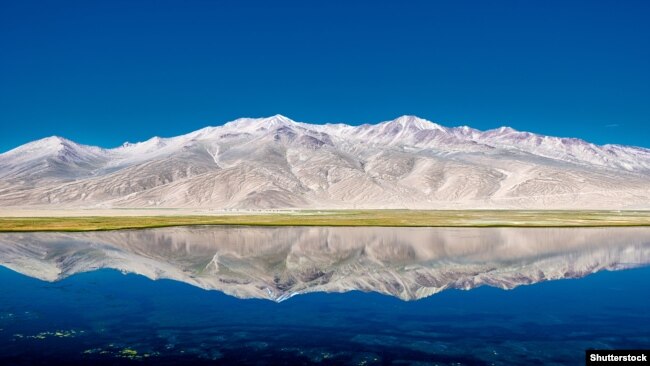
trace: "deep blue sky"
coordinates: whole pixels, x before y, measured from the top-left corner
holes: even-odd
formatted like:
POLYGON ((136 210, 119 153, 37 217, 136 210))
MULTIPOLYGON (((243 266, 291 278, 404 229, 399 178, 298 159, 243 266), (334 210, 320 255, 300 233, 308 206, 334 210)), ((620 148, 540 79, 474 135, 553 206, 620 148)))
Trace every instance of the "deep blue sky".
POLYGON ((617 143, 650 146, 650 1, 396 1, 392 2, 308 1, 33 1, 0 1, 0 152, 27 141, 55 134, 81 142, 109 147, 158 135, 172 136, 244 116, 265 116, 279 113, 300 121, 364 123, 391 119, 404 114, 413 114, 450 126, 466 124, 483 130, 508 125, 518 129, 560 136, 575 136, 599 143, 617 143))

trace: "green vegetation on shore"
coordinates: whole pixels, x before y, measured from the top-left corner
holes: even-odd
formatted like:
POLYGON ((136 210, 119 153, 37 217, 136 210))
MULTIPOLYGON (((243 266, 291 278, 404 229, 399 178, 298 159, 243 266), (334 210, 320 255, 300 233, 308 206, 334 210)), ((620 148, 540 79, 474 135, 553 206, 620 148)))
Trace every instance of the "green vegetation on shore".
POLYGON ((88 231, 130 229, 193 225, 239 225, 262 226, 380 226, 423 227, 596 227, 619 226, 650 226, 650 211, 536 211, 490 210, 425 211, 405 210, 363 210, 345 211, 303 211, 257 214, 233 214, 190 216, 96 216, 74 217, 0 217, 0 232, 69 231, 88 231))

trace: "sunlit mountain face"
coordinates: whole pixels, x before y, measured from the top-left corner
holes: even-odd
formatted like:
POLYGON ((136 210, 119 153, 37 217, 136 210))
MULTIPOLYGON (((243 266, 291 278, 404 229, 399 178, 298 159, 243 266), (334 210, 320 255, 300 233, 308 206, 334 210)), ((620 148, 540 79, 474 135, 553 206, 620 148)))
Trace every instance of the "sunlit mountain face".
POLYGON ((48 281, 57 281, 76 274, 106 268, 142 275, 152 279, 171 279, 209 290, 217 290, 239 298, 257 298, 281 301, 295 295, 313 292, 344 292, 356 290, 386 294, 405 300, 421 299, 447 289, 472 289, 484 285, 507 289, 548 280, 582 277, 598 271, 630 268, 650 264, 650 228, 442 228, 342 227, 176 227, 140 230, 74 233, 0 233, 0 264, 28 276, 48 281))
POLYGON ((0 205, 4 207, 24 206, 46 208, 78 207, 91 208, 129 207, 232 208, 254 209, 267 208, 402 208, 425 209, 457 208, 598 209, 650 209, 650 149, 616 145, 596 145, 579 139, 544 136, 507 128, 481 131, 468 127, 447 127, 413 116, 406 116, 373 125, 308 124, 277 115, 266 118, 242 118, 217 127, 207 127, 184 135, 167 138, 155 137, 143 142, 129 143, 110 149, 84 145, 57 136, 31 142, 0 155, 0 205))

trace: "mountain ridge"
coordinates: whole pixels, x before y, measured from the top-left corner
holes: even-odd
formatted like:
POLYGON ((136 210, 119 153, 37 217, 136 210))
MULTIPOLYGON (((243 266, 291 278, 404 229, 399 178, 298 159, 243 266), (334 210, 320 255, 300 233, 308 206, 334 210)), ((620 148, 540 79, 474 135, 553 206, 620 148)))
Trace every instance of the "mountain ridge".
POLYGON ((446 127, 413 115, 405 115, 389 121, 355 126, 343 124, 312 124, 294 121, 280 114, 265 118, 240 118, 215 127, 211 126, 174 137, 153 137, 145 141, 107 148, 80 144, 57 136, 36 140, 0 154, 0 205, 15 206, 131 207, 288 208, 573 208, 567 200, 575 202, 579 208, 650 208, 650 149, 618 145, 596 145, 580 139, 545 136, 504 127, 482 131, 467 126, 446 127))
POLYGON ((475 129, 466 125, 452 127, 448 127, 419 117, 414 115, 403 115, 391 120, 382 121, 377 123, 366 123, 358 125, 354 125, 343 123, 318 123, 312 124, 304 122, 298 122, 280 114, 277 114, 269 117, 245 117, 226 122, 221 125, 207 126, 200 129, 183 134, 169 137, 153 136, 147 140, 135 142, 126 141, 121 145, 113 147, 104 147, 93 145, 78 143, 74 141, 58 135, 53 135, 31 141, 8 150, 0 154, 3 155, 20 148, 40 141, 57 140, 64 142, 73 143, 80 146, 91 147, 106 150, 113 150, 134 145, 142 144, 154 140, 167 140, 190 135, 212 131, 224 127, 240 127, 239 122, 271 122, 271 124, 278 120, 284 120, 295 125, 300 126, 307 125, 314 128, 323 127, 334 127, 339 126, 353 129, 361 127, 369 127, 389 124, 395 122, 404 125, 406 120, 413 119, 418 120, 418 124, 426 123, 431 129, 444 131, 457 130, 470 131, 476 133, 492 134, 501 133, 515 133, 557 139, 567 141, 582 142, 601 147, 615 147, 630 148, 650 152, 650 148, 632 145, 608 143, 606 144, 596 144, 580 138, 552 136, 526 131, 520 131, 508 126, 503 126, 496 128, 484 130, 475 129))

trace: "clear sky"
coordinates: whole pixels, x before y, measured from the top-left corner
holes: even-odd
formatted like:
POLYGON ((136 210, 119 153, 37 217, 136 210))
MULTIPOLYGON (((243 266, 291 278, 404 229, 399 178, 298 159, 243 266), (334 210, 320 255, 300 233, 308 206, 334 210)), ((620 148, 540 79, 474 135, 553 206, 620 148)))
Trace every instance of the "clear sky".
POLYGON ((448 126, 467 125, 484 130, 504 126, 551 135, 578 137, 594 142, 650 146, 650 1, 362 1, 150 1, 128 0, 34 1, 0 1, 0 152, 28 141, 55 134, 83 143, 111 147, 127 141, 140 141, 156 135, 171 136, 245 116, 254 117, 282 114, 299 121, 318 122, 374 123, 410 113, 448 126))

